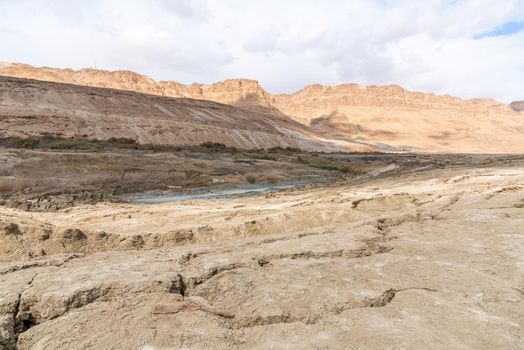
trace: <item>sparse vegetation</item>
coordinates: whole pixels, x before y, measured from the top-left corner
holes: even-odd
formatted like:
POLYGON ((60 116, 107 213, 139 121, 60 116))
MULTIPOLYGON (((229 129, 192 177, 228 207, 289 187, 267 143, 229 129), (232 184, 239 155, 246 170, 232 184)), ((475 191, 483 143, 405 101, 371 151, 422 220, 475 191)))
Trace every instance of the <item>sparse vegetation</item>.
POLYGON ((351 166, 345 161, 341 161, 323 157, 316 155, 310 156, 306 156, 302 155, 297 157, 297 161, 303 164, 307 165, 311 167, 316 168, 333 171, 338 171, 346 174, 354 172, 351 166))
POLYGON ((139 144, 136 140, 129 138, 117 138, 113 137, 106 140, 90 139, 84 136, 73 138, 66 138, 59 135, 43 134, 38 136, 20 137, 14 136, 4 137, 0 137, 0 147, 9 148, 34 149, 74 150, 101 151, 119 149, 128 149, 158 152, 176 152, 184 150, 191 151, 198 151, 206 153, 237 153, 241 151, 236 148, 227 146, 221 143, 207 142, 197 145, 178 146, 174 145, 150 144, 139 144))
POLYGON ((60 180, 55 178, 45 178, 41 177, 35 178, 22 178, 4 177, 0 177, 0 193, 5 193, 21 191, 27 188, 40 187, 46 187, 57 186, 61 185, 60 180))
POLYGON ((273 147, 268 149, 268 152, 280 154, 285 154, 289 155, 303 152, 303 151, 297 148, 291 147, 284 147, 286 148, 278 147, 273 147))
POLYGON ((99 151, 103 149, 103 146, 95 143, 85 142, 70 140, 60 140, 56 141, 48 142, 47 147, 56 150, 73 150, 94 151, 99 151))
POLYGON ((167 145, 161 145, 139 144, 134 140, 129 138, 111 138, 106 140, 90 139, 85 137, 73 138, 67 138, 57 135, 44 134, 39 136, 19 137, 13 136, 0 138, 0 147, 10 148, 33 149, 75 150, 98 151, 120 149, 131 149, 157 151, 176 151, 181 149, 180 147, 167 145))
POLYGON ((154 188, 167 188, 171 186, 193 187, 206 186, 216 183, 229 183, 234 184, 264 182, 274 183, 280 180, 313 175, 307 167, 336 171, 347 174, 353 171, 347 161, 330 158, 330 154, 318 154, 305 152, 294 148, 280 148, 243 150, 220 143, 207 142, 199 145, 185 146, 139 144, 134 139, 114 137, 106 140, 89 139, 86 134, 76 138, 68 138, 61 135, 42 134, 37 136, 23 137, 0 137, 0 147, 11 149, 4 152, 13 160, 10 166, 0 168, 0 193, 15 193, 28 189, 44 189, 101 186, 119 186, 118 192, 125 188, 141 188, 148 183, 154 188), (162 153, 162 157, 143 157, 144 152, 151 153, 162 153), (39 152, 36 158, 34 149, 54 151, 52 152, 39 152))
POLYGON ((97 152, 126 149, 156 152, 193 152, 211 154, 229 154, 233 155, 238 159, 246 158, 256 160, 262 160, 277 161, 282 157, 289 157, 288 161, 297 161, 308 166, 327 170, 336 170, 345 173, 351 172, 349 165, 345 162, 329 159, 318 154, 310 153, 291 147, 284 148, 280 147, 275 147, 268 149, 241 150, 221 143, 211 142, 206 142, 199 145, 189 145, 183 146, 148 144, 138 144, 135 139, 125 138, 112 138, 105 140, 89 139, 85 137, 75 138, 67 138, 57 135, 44 134, 39 136, 33 136, 24 138, 18 137, 6 137, 0 138, 0 147, 26 149, 40 149, 63 150, 97 152))
POLYGON ((278 158, 276 154, 271 154, 271 153, 260 150, 261 151, 252 152, 247 154, 250 158, 254 159, 263 160, 278 161, 278 158))
MULTIPOLYGON (((227 146, 221 143, 209 142, 205 142, 197 146, 190 146, 187 148, 191 149, 195 149, 195 148, 205 152, 214 153, 237 153, 239 150, 236 148, 227 146)), ((180 148, 182 147, 177 147, 180 148)))

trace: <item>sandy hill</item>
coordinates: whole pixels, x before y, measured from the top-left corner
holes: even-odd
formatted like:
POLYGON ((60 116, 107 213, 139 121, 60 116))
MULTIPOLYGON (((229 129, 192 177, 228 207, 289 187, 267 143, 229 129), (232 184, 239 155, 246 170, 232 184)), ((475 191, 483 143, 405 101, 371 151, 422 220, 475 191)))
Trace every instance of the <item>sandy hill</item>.
MULTIPOLYGON (((333 150, 343 148, 345 143, 326 143, 312 133, 309 129, 294 121, 210 101, 181 98, 172 98, 104 88, 98 88, 9 77, 0 77, 0 136, 19 136, 23 137, 45 133, 58 134, 67 137, 84 137, 106 139, 113 137, 133 138, 141 143, 184 145, 200 144, 204 142, 219 142, 231 146, 246 148, 267 148, 276 146, 308 149, 333 150)), ((363 150, 369 148, 359 147, 363 150)))
POLYGON ((109 71, 86 69, 75 71, 68 69, 38 68, 23 64, 5 63, 0 66, 0 75, 70 83, 79 85, 114 88, 164 96, 209 100, 232 105, 251 111, 273 116, 276 121, 286 117, 305 125, 313 132, 339 143, 350 142, 350 145, 373 145, 379 149, 389 151, 409 150, 415 151, 494 153, 524 153, 524 119, 515 104, 511 106, 489 99, 476 99, 466 100, 446 95, 441 96, 430 93, 411 92, 395 85, 366 87, 355 84, 345 84, 334 86, 311 85, 293 94, 272 95, 266 91, 254 80, 238 79, 228 80, 212 84, 196 84, 186 85, 170 81, 157 82, 150 78, 130 71, 109 71))

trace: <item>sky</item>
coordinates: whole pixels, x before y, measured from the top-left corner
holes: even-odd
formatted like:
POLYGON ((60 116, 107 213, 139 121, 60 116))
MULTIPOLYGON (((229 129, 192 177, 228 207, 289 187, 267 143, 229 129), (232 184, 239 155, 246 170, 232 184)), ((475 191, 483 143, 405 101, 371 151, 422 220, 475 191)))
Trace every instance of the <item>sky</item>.
POLYGON ((97 0, 0 0, 0 61, 20 62, 33 65, 78 69, 88 67, 111 70, 128 69, 147 75, 157 80, 174 80, 185 84, 195 82, 208 83, 231 78, 257 79, 265 89, 273 93, 291 93, 313 83, 329 85, 352 82, 367 85, 398 84, 410 90, 445 93, 465 98, 491 97, 501 101, 524 100, 524 0, 398 0, 97 0))

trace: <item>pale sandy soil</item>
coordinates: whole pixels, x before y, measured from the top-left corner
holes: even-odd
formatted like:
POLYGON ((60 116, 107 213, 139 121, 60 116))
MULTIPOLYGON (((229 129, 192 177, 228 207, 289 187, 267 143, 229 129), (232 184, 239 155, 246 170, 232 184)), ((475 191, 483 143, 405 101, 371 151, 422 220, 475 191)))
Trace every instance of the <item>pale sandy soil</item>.
POLYGON ((516 166, 475 169, 440 169, 375 180, 358 185, 339 185, 246 198, 153 205, 102 204, 75 207, 48 214, 0 208, 0 241, 1 247, 0 280, 0 348, 37 349, 478 349, 522 349, 524 341, 524 167, 516 166), (43 251, 48 255, 29 260, 26 253, 43 251))

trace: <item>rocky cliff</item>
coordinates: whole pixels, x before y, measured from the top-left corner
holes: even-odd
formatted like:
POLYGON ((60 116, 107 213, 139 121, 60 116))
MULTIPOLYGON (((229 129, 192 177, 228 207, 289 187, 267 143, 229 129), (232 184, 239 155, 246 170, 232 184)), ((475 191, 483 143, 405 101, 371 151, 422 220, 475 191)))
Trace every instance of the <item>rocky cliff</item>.
POLYGON ((336 86, 313 85, 293 94, 276 96, 277 106, 283 113, 323 134, 345 139, 360 140, 371 143, 380 143, 402 149, 429 150, 449 152, 524 152, 524 147, 521 143, 524 136, 524 119, 508 106, 490 99, 478 99, 466 100, 446 95, 440 96, 429 93, 410 92, 396 85, 363 87, 356 84, 344 84, 336 86))
POLYGON ((476 99, 466 100, 450 96, 408 91, 399 86, 362 86, 355 84, 345 84, 334 86, 311 85, 293 94, 273 95, 267 92, 254 80, 238 79, 228 80, 212 84, 196 84, 186 85, 170 81, 157 82, 145 76, 129 71, 109 71, 86 69, 75 71, 68 69, 40 68, 20 64, 6 63, 0 66, 0 75, 21 77, 90 86, 115 88, 163 96, 209 100, 232 105, 251 111, 273 116, 275 120, 292 119, 308 127, 311 132, 321 135, 335 144, 370 145, 384 151, 430 151, 435 152, 524 153, 524 118, 516 111, 520 108, 518 103, 509 106, 491 99, 476 99))

